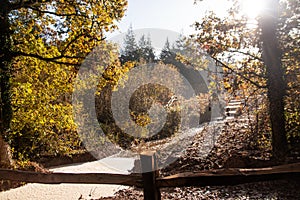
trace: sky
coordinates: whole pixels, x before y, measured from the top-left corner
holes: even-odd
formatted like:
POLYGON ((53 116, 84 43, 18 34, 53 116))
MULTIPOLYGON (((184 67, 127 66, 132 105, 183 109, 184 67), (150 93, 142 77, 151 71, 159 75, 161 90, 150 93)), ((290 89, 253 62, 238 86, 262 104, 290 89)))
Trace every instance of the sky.
POLYGON ((222 17, 226 16, 228 7, 230 7, 229 0, 204 0, 204 2, 198 2, 194 5, 194 0, 128 0, 128 6, 125 15, 119 23, 117 23, 119 30, 107 35, 108 39, 116 43, 121 47, 124 45, 124 36, 131 25, 138 41, 142 35, 150 35, 153 47, 154 47, 158 53, 163 47, 167 38, 172 45, 178 38, 180 34, 187 36, 193 33, 194 29, 192 26, 196 21, 200 21, 208 11, 214 11, 217 15, 222 17))
POLYGON ((125 13, 125 17, 118 23, 119 30, 112 34, 111 36, 126 32, 132 23, 133 29, 151 28, 166 29, 172 31, 178 32, 184 34, 189 34, 193 32, 193 28, 191 26, 195 21, 199 21, 205 14, 207 11, 212 10, 221 16, 226 15, 226 11, 229 7, 228 0, 206 0, 203 2, 199 2, 195 5, 193 0, 128 0, 128 7, 125 13))

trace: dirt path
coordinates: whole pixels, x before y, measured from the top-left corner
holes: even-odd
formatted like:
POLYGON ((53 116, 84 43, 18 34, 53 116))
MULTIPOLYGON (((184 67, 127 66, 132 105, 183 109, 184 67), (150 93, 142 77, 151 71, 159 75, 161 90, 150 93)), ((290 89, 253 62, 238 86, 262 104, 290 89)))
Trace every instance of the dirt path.
MULTIPOLYGON (((89 184, 59 184, 55 185, 43 184, 27 184, 23 186, 0 193, 0 199, 3 200, 68 200, 89 199, 93 199, 107 196, 111 196, 118 190, 127 188, 128 187, 117 185, 89 184)), ((128 174, 128 170, 132 169, 133 167, 134 160, 129 158, 106 158, 101 160, 92 162, 85 163, 66 166, 49 169, 52 171, 57 172, 87 173, 101 173, 99 172, 111 173, 128 174), (118 166, 118 168, 111 168, 113 162, 113 166, 118 166)))
MULTIPOLYGON (((117 185, 89 184, 60 184, 56 185, 42 184, 27 184, 27 185, 14 189, 0 193, 0 200, 58 200, 96 199, 102 197, 113 196, 114 193, 122 189, 127 189, 128 187, 117 185)), ((128 171, 132 169, 134 165, 134 158, 123 158, 111 157, 97 161, 54 168, 50 171, 57 172, 86 173, 100 172, 111 173, 117 173, 128 174, 128 171), (110 166, 118 166, 118 168, 113 168, 110 166)), ((206 157, 214 145, 219 136, 220 130, 224 126, 224 121, 220 120, 213 123, 205 129, 207 130, 205 135, 201 135, 202 140, 197 143, 199 152, 197 156, 206 157)), ((197 133, 201 133, 205 127, 196 127, 198 128, 192 129, 179 137, 167 142, 167 146, 165 149, 169 156, 171 150, 171 155, 176 157, 176 153, 181 153, 183 149, 179 148, 177 152, 175 146, 184 147, 190 146, 191 140, 197 133)), ((163 146, 158 145, 158 146, 164 150, 163 146)))

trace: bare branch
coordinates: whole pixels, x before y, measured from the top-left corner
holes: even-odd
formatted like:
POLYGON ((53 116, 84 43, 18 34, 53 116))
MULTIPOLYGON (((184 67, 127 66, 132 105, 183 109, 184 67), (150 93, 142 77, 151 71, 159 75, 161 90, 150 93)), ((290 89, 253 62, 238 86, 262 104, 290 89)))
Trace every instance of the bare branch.
POLYGON ((236 74, 247 81, 259 88, 262 89, 266 88, 268 86, 262 85, 258 84, 260 83, 255 82, 249 78, 247 77, 243 74, 239 72, 238 72, 227 65, 221 61, 214 57, 210 57, 214 60, 215 60, 216 63, 221 65, 223 67, 227 69, 231 72, 235 73, 236 74))
POLYGON ((234 49, 231 49, 226 51, 233 53, 237 53, 252 57, 253 58, 262 62, 263 62, 262 58, 259 57, 249 53, 250 52, 245 52, 234 49))

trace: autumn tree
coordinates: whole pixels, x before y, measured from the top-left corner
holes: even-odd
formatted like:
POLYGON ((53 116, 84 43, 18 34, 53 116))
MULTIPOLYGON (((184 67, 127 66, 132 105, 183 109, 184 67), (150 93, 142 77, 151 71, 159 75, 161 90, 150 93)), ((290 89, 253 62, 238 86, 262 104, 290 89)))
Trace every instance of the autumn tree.
POLYGON ((291 1, 285 1, 281 4, 276 0, 268 0, 264 11, 256 22, 249 22, 248 18, 242 14, 238 3, 229 12, 228 17, 222 19, 211 13, 205 17, 202 21, 195 23, 197 33, 192 36, 201 47, 201 49, 207 52, 215 60, 217 65, 223 68, 224 72, 224 84, 236 89, 244 92, 244 96, 249 96, 255 93, 260 94, 267 93, 268 105, 272 135, 272 142, 273 156, 281 160, 287 151, 287 129, 286 116, 294 115, 286 109, 292 107, 289 105, 297 103, 285 101, 287 93, 291 95, 299 92, 299 87, 294 84, 300 80, 294 76, 298 76, 298 59, 297 55, 299 43, 299 30, 297 18, 299 15, 299 2, 291 1), (287 77, 291 77, 295 77, 293 81, 288 81, 287 77), (294 85, 294 89, 288 85, 294 85), (235 81, 225 81, 231 79, 235 81), (293 66, 291 62, 295 61, 293 66))
POLYGON ((11 99, 12 97, 11 84, 12 76, 15 72, 15 67, 16 59, 20 59, 27 64, 20 67, 28 67, 27 59, 35 62, 34 65, 39 65, 41 61, 63 65, 73 66, 73 70, 77 70, 85 56, 100 42, 105 39, 104 32, 115 29, 114 21, 119 19, 123 16, 127 1, 119 0, 105 1, 80 1, 80 2, 68 0, 21 0, 15 1, 3 0, 0 6, 0 63, 1 75, 0 79, 1 99, 1 110, 0 121, 1 135, 6 141, 10 129, 13 112, 11 99))
POLYGON ((286 12, 282 12, 279 19, 279 35, 280 39, 279 42, 279 46, 282 52, 282 65, 285 70, 285 77, 284 75, 287 90, 286 95, 284 100, 285 104, 286 130, 288 134, 288 139, 292 146, 299 146, 300 140, 300 103, 299 99, 300 91, 300 47, 299 49, 300 43, 299 21, 300 11, 298 8, 300 7, 300 1, 287 1, 282 3, 283 10, 287 10, 286 12))
POLYGON ((179 56, 183 56, 188 57, 194 56, 194 51, 191 47, 188 41, 187 41, 181 34, 177 40, 176 40, 174 44, 170 44, 169 40, 167 38, 164 46, 160 54, 160 61, 166 64, 170 64, 177 68, 177 69, 187 80, 191 85, 194 90, 196 95, 198 95, 201 93, 207 93, 208 89, 205 82, 201 76, 199 72, 199 69, 196 69, 191 66, 189 66, 189 64, 184 62, 180 60, 179 56))
POLYGON ((13 152, 14 157, 19 160, 23 160, 28 158, 33 159, 45 155, 67 154, 80 148, 80 141, 76 133, 76 126, 73 120, 72 112, 71 97, 73 86, 72 77, 75 77, 74 66, 66 65, 62 65, 47 62, 35 58, 17 57, 13 64, 14 72, 11 79, 12 109, 13 109, 12 120, 10 124, 10 131, 7 137, 13 152))

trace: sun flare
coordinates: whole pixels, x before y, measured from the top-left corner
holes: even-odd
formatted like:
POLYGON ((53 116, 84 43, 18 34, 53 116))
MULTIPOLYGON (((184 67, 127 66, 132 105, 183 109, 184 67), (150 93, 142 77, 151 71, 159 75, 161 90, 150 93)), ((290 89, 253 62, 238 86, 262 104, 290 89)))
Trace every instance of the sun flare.
POLYGON ((263 0, 239 0, 241 1, 241 5, 242 13, 246 15, 249 19, 254 19, 260 15, 263 11, 265 7, 265 1, 263 0))

